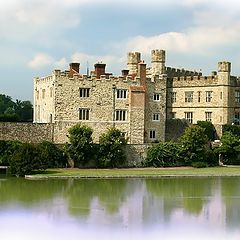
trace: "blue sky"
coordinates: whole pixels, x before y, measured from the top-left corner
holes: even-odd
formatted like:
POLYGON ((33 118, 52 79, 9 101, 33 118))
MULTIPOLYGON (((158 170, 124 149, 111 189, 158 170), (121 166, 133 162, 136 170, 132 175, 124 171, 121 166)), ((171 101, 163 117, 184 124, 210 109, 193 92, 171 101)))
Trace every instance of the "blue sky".
POLYGON ((240 76, 240 2, 236 0, 133 0, 18 0, 9 0, 0 2, 0 93, 11 95, 13 99, 32 100, 33 77, 49 75, 53 69, 67 69, 70 62, 77 61, 81 62, 81 72, 86 74, 86 62, 91 68, 95 62, 100 61, 107 63, 107 71, 119 75, 121 70, 126 67, 126 56, 128 51, 141 51, 143 60, 150 64, 150 53, 152 49, 166 49, 168 66, 184 68, 192 70, 202 70, 204 74, 210 74, 211 70, 216 70, 218 61, 225 60, 232 62, 232 73, 240 76))

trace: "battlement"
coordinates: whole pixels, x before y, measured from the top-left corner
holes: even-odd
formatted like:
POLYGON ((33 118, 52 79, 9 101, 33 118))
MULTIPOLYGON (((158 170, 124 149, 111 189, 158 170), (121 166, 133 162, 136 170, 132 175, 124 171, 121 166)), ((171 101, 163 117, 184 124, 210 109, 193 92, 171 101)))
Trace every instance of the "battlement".
POLYGON ((163 50, 155 49, 151 51, 152 63, 155 62, 160 62, 164 63, 165 61, 165 50, 163 50))
POLYGON ((198 76, 202 76, 202 73, 200 72, 195 71, 191 71, 183 69, 178 69, 170 67, 166 67, 166 74, 167 74, 169 78, 180 77, 186 77, 190 76, 191 77, 198 76))

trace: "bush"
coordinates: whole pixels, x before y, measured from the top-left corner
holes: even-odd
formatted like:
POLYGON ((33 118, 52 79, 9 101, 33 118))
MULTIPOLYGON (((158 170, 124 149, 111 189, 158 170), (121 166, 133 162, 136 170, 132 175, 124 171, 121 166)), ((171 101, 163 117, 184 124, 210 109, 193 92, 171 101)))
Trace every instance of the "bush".
POLYGON ((20 147, 21 143, 18 141, 10 141, 0 140, 0 165, 5 166, 9 166, 9 161, 15 151, 16 150, 20 147))
POLYGON ((50 142, 46 141, 42 142, 43 143, 38 144, 37 149, 39 153, 39 157, 42 163, 46 168, 52 168, 65 167, 67 162, 66 156, 64 153, 64 151, 59 148, 54 144, 50 142))
POLYGON ((99 149, 97 162, 97 166, 100 167, 111 167, 111 168, 115 167, 119 167, 123 165, 126 159, 126 157, 124 151, 124 147, 127 143, 127 139, 125 138, 124 133, 119 130, 115 128, 110 128, 107 132, 107 133, 101 135, 99 139, 99 149))
POLYGON ((165 142, 161 143, 154 145, 148 150, 145 165, 146 166, 151 167, 149 166, 160 167, 164 167, 179 166, 181 165, 179 161, 179 145, 178 143, 170 142, 165 142))
POLYGON ((84 125, 78 124, 68 129, 69 134, 70 134, 68 138, 69 138, 70 144, 66 144, 65 148, 66 152, 69 156, 74 162, 75 167, 79 167, 86 164, 92 159, 94 154, 93 150, 92 133, 92 129, 89 127, 84 125))
POLYGON ((24 176, 24 175, 33 173, 36 170, 45 170, 46 166, 42 163, 39 157, 39 153, 36 146, 32 144, 28 143, 23 143, 19 148, 17 152, 16 150, 10 160, 10 172, 15 175, 24 176))
POLYGON ((235 135, 238 136, 240 136, 240 126, 238 125, 223 125, 223 134, 226 132, 230 132, 235 135))
POLYGON ((212 141, 215 140, 216 135, 216 131, 214 126, 211 122, 207 121, 197 121, 197 125, 203 128, 204 129, 204 133, 207 135, 208 139, 208 140, 212 141))

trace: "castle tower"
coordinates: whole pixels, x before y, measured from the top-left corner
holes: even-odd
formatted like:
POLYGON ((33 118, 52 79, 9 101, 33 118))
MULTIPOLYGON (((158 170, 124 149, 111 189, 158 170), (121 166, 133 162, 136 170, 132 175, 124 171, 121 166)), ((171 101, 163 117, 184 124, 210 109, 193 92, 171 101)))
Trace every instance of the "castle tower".
POLYGON ((231 63, 229 62, 223 61, 218 63, 218 80, 220 84, 226 85, 230 84, 230 77, 231 67, 231 63))
POLYGON ((137 74, 138 68, 138 64, 141 60, 140 61, 141 57, 141 54, 138 52, 129 52, 128 55, 128 63, 127 63, 130 76, 132 74, 137 74))
POLYGON ((151 53, 152 70, 152 74, 155 75, 165 74, 165 50, 161 50, 155 49, 156 50, 152 50, 151 53))

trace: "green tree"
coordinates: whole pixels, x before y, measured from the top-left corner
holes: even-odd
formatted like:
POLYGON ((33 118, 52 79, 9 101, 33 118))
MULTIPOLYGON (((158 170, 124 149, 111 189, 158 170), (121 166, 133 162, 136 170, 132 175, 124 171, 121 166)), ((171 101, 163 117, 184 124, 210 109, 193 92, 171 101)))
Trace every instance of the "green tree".
POLYGON ((216 131, 214 126, 211 122, 207 121, 197 121, 197 125, 203 128, 204 130, 204 132, 207 136, 210 141, 213 141, 215 139, 216 135, 216 131))
POLYGON ((163 167, 177 166, 181 165, 179 161, 179 143, 171 142, 161 142, 159 143, 154 145, 148 150, 145 164, 146 166, 163 167))
POLYGON ((115 128, 112 128, 108 129, 107 133, 102 134, 99 139, 99 155, 97 161, 97 166, 100 167, 110 167, 110 168, 122 166, 126 160, 125 151, 124 152, 124 147, 127 143, 127 139, 125 137, 124 133, 119 130, 115 128))
POLYGON ((209 164, 210 165, 216 165, 217 163, 216 157, 210 146, 209 140, 204 131, 204 129, 199 126, 195 125, 193 125, 185 130, 184 134, 180 139, 181 148, 180 149, 180 155, 184 160, 186 165, 192 165, 193 163, 200 162, 205 162, 209 164))
POLYGON ((86 164, 92 159, 93 159, 93 149, 92 132, 93 132, 91 128, 87 126, 79 124, 72 126, 68 131, 69 133, 68 139, 69 137, 70 144, 67 144, 65 147, 67 153, 74 162, 75 167, 79 167, 86 164))
POLYGON ((236 135, 235 135, 231 132, 225 132, 222 137, 221 140, 221 145, 217 150, 217 152, 221 154, 223 159, 223 163, 226 164, 240 164, 240 137, 236 135))

